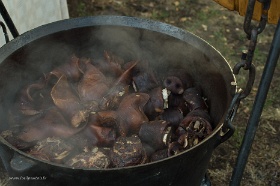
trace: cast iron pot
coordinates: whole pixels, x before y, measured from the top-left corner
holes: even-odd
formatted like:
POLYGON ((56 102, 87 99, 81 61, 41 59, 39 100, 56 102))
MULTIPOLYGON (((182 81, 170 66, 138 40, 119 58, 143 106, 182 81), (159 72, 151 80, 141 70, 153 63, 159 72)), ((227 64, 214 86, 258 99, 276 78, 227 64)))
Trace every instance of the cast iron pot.
POLYGON ((72 19, 59 21, 36 28, 21 35, 3 46, 0 50, 0 102, 0 116, 1 120, 0 127, 1 131, 8 129, 7 112, 13 103, 17 91, 26 84, 34 81, 45 72, 49 72, 53 68, 65 61, 65 59, 74 53, 79 56, 89 57, 102 54, 104 50, 109 50, 128 61, 143 58, 151 62, 154 70, 165 73, 169 68, 183 68, 191 74, 197 84, 202 88, 203 94, 207 99, 210 109, 210 114, 214 121, 215 128, 212 134, 196 146, 180 154, 158 161, 146 164, 123 168, 115 168, 106 170, 86 169, 75 169, 61 165, 36 159, 27 154, 16 149, 0 136, 0 154, 5 167, 10 177, 17 177, 14 183, 20 185, 26 184, 33 185, 56 185, 60 184, 71 185, 122 185, 200 185, 205 173, 213 151, 223 140, 221 133, 223 122, 232 99, 236 91, 235 79, 231 69, 226 61, 217 50, 198 37, 179 28, 164 23, 132 17, 114 16, 97 16, 72 19))

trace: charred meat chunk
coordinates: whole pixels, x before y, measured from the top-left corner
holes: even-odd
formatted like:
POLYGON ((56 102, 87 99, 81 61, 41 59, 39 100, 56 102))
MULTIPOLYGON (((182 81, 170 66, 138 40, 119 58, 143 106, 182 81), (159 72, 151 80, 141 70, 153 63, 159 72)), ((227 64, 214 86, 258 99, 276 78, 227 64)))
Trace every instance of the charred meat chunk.
POLYGON ((112 149, 110 154, 112 163, 114 167, 124 167, 136 165, 142 163, 144 158, 143 147, 140 139, 137 135, 133 135, 130 137, 119 137, 116 141, 112 149))

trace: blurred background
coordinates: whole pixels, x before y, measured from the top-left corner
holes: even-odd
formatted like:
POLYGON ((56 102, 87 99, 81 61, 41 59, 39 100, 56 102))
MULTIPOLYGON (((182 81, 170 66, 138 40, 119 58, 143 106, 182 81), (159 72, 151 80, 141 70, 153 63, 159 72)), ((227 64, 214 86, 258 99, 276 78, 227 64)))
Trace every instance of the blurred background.
MULTIPOLYGON (((226 59, 232 67, 240 61, 241 51, 247 47, 248 43, 243 27, 244 17, 240 16, 237 12, 230 11, 223 7, 213 1, 205 0, 140 0, 109 0, 105 1, 101 0, 50 0, 49 3, 53 2, 52 8, 38 4, 36 9, 38 16, 33 16, 38 18, 35 24, 31 23, 27 26, 25 13, 31 12, 23 9, 21 15, 11 15, 12 19, 14 18, 16 27, 21 25, 25 28, 19 28, 20 34, 38 26, 62 19, 72 18, 84 16, 107 15, 112 15, 133 16, 161 21, 181 28, 185 30, 193 33, 203 39, 219 51, 226 59), (58 13, 56 16, 52 12, 58 13)), ((279 144, 280 140, 280 69, 278 63, 259 125, 243 177, 241 185, 259 185, 280 186, 280 148, 279 144)), ((242 101, 237 114, 233 122, 236 128, 234 135, 214 151, 208 170, 209 176, 213 186, 228 185, 242 140, 261 76, 276 26, 269 24, 259 36, 254 58, 253 62, 256 66, 257 73, 255 83, 251 93, 246 99, 242 101)), ((9 0, 3 3, 7 4, 9 13, 16 9, 19 12, 21 8, 20 4, 15 7, 12 1, 22 4, 27 3, 35 3, 40 1, 32 0, 24 1, 9 0)), ((241 88, 245 87, 248 73, 241 70, 240 74, 236 76, 238 85, 241 88)), ((0 185, 9 185, 7 178, 2 168, 3 174, 0 174, 0 185)))

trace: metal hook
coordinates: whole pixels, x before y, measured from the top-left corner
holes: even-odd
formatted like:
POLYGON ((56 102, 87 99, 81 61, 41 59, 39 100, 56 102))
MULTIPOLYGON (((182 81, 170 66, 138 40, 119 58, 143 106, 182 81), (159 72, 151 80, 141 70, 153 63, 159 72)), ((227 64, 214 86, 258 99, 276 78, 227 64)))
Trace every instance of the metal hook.
POLYGON ((4 35, 6 43, 10 42, 9 41, 9 38, 5 24, 1 21, 0 20, 0 25, 2 28, 4 35))
POLYGON ((0 12, 11 33, 14 38, 18 37, 19 35, 18 31, 15 26, 11 18, 4 5, 2 1, 3 0, 0 0, 0 12))

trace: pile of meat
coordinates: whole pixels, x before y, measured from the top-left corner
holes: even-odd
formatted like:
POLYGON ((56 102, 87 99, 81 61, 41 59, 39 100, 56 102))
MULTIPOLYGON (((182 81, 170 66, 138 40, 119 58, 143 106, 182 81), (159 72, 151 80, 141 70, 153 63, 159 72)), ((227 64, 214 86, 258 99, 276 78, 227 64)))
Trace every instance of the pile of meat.
POLYGON ((105 51, 103 57, 97 60, 93 59, 79 58, 73 55, 62 65, 45 74, 37 81, 22 88, 17 94, 14 106, 10 111, 9 121, 12 127, 8 130, 1 132, 2 137, 15 147, 33 156, 38 159, 66 165, 75 168, 97 168, 104 169, 109 168, 133 166, 159 160, 182 152, 198 144, 212 132, 212 124, 207 104, 199 89, 194 86, 192 78, 184 69, 170 69, 166 72, 160 74, 151 68, 149 62, 144 61, 133 61, 127 62, 109 52, 105 51))

